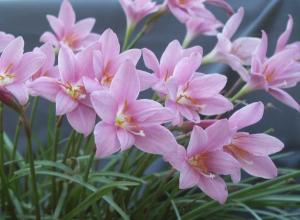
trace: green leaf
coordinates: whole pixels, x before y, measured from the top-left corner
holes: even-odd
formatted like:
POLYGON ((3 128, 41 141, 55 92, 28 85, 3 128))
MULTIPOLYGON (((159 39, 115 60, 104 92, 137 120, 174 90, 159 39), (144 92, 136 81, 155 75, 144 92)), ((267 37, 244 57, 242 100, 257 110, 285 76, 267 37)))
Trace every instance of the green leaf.
MULTIPOLYGON (((128 182, 115 182, 115 183, 101 187, 100 189, 90 195, 82 202, 76 207, 63 217, 62 220, 65 220, 72 219, 85 210, 94 204, 110 191, 119 186, 134 186, 136 185, 128 182)), ((129 220, 129 218, 125 218, 126 220, 128 219, 129 220)))

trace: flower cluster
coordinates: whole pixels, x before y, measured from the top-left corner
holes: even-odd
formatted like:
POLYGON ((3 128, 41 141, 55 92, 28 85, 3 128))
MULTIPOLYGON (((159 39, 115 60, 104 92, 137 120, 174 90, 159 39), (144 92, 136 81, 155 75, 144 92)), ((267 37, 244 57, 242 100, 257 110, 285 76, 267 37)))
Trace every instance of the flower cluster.
POLYGON ((236 110, 235 100, 248 91, 263 89, 282 102, 300 111, 299 104, 288 94, 283 89, 295 86, 300 81, 299 42, 287 44, 292 29, 293 21, 290 15, 287 27, 278 40, 275 52, 271 57, 267 57, 267 35, 262 31, 262 38, 244 37, 231 40, 242 21, 245 9, 241 8, 234 14, 229 4, 224 0, 168 0, 159 5, 150 0, 119 0, 126 14, 128 25, 135 25, 147 15, 169 9, 179 20, 187 26, 187 42, 200 34, 217 36, 218 42, 210 53, 203 57, 203 52, 200 46, 185 48, 176 40, 170 42, 159 60, 149 48, 122 50, 117 35, 109 29, 100 34, 90 33, 96 20, 92 18, 84 19, 76 23, 75 14, 69 0, 64 0, 57 18, 48 14, 47 18, 54 33, 45 32, 40 39, 44 44, 31 52, 23 53, 24 43, 22 37, 17 37, 1 32, 0 37, 0 99, 9 106, 8 98, 13 97, 21 105, 26 105, 30 96, 40 96, 56 104, 56 114, 60 116, 65 115, 72 128, 86 136, 93 132, 97 149, 96 156, 100 158, 109 156, 116 152, 126 150, 134 146, 144 152, 161 155, 172 167, 180 172, 180 189, 197 186, 207 195, 221 203, 225 203, 228 193, 222 175, 230 175, 233 182, 238 182, 241 178, 241 168, 251 175, 268 179, 277 176, 277 170, 269 155, 281 151, 284 143, 265 133, 251 134, 243 129, 260 121, 265 108, 262 102, 255 102, 236 110), (245 85, 239 93, 231 99, 223 93, 228 78, 218 73, 208 74, 199 72, 200 64, 221 62, 228 65, 239 74, 245 85), (206 7, 206 4, 213 4, 226 10, 231 16, 224 26, 206 7), (139 99, 140 92, 150 88, 156 93, 153 99, 139 99), (149 72, 138 69, 137 64, 142 58, 149 72), (188 147, 182 145, 182 139, 190 137, 188 147), (232 115, 227 119, 223 114, 232 115), (97 115, 101 120, 96 124, 97 115), (223 27, 222 31, 218 32, 219 27, 223 27), (56 52, 58 56, 56 63, 56 52))

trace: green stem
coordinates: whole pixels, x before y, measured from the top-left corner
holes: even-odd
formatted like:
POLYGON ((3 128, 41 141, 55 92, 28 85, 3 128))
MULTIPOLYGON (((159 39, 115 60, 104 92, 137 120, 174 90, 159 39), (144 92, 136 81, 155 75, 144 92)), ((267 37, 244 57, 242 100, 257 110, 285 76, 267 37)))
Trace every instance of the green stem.
POLYGON ((67 147, 64 154, 63 161, 64 165, 66 163, 67 159, 72 147, 73 141, 76 133, 73 129, 70 135, 69 134, 69 139, 67 145, 67 147))
POLYGON ((23 120, 19 119, 18 124, 17 124, 15 133, 13 141, 13 145, 12 158, 10 159, 15 160, 17 150, 20 134, 20 133, 22 125, 22 121, 23 120))
POLYGON ((154 14, 146 20, 144 25, 142 29, 141 30, 130 43, 125 49, 126 50, 127 50, 134 47, 134 46, 144 35, 145 34, 150 30, 155 22, 162 16, 166 13, 166 10, 160 10, 154 14))
POLYGON ((37 108, 40 98, 41 97, 35 97, 33 102, 30 118, 30 124, 32 128, 34 121, 36 114, 37 108))
POLYGON ((187 48, 190 44, 192 42, 193 38, 187 33, 183 41, 182 46, 183 48, 187 48))
POLYGON ((239 78, 234 84, 228 91, 225 95, 225 97, 229 97, 232 96, 232 95, 241 84, 242 84, 243 80, 242 78, 239 78))
POLYGON ((84 176, 84 182, 87 182, 88 180, 89 174, 92 167, 96 152, 96 149, 93 149, 93 151, 90 156, 88 162, 88 163, 84 176))
POLYGON ((214 63, 215 61, 216 63, 215 57, 215 53, 216 52, 212 51, 211 52, 204 56, 202 59, 201 65, 205 65, 214 63))
MULTIPOLYGON (((53 153, 52 158, 54 163, 55 162, 57 161, 57 156, 58 146, 60 135, 60 129, 62 120, 62 116, 58 116, 56 120, 55 130, 53 143, 52 150, 53 148, 53 153)), ((53 176, 52 181, 52 207, 54 211, 56 207, 55 203, 56 203, 57 196, 56 183, 56 178, 57 177, 53 176)), ((53 168, 54 173, 55 172, 55 168, 53 168)))
POLYGON ((31 125, 26 116, 25 110, 23 108, 21 112, 21 117, 22 117, 25 130, 26 137, 27 139, 28 159, 29 164, 30 172, 32 182, 33 198, 34 196, 33 200, 35 207, 35 212, 36 220, 40 220, 41 219, 40 212, 39 200, 39 196, 37 188, 37 183, 35 171, 34 160, 32 145, 31 125))
POLYGON ((3 191, 7 191, 4 189, 7 189, 7 182, 4 173, 4 136, 3 119, 3 104, 4 103, 0 102, 0 163, 1 181, 2 188, 1 191, 1 200, 2 206, 1 204, 2 209, 5 209, 6 205, 7 193, 3 193, 3 191))
POLYGON ((10 216, 12 219, 16 219, 16 217, 14 209, 9 196, 9 187, 5 173, 4 162, 4 129, 3 122, 4 116, 3 118, 4 107, 2 102, 0 102, 0 159, 1 185, 2 185, 1 192, 2 190, 1 195, 2 209, 4 209, 3 211, 5 212, 6 205, 6 201, 7 199, 8 207, 8 211, 10 212, 10 216))
POLYGON ((233 102, 234 102, 244 96, 252 91, 252 89, 247 85, 243 86, 230 100, 233 102))
POLYGON ((127 21, 127 25, 125 34, 124 39, 122 51, 125 51, 128 45, 129 41, 130 38, 135 28, 135 24, 130 23, 132 22, 127 21))

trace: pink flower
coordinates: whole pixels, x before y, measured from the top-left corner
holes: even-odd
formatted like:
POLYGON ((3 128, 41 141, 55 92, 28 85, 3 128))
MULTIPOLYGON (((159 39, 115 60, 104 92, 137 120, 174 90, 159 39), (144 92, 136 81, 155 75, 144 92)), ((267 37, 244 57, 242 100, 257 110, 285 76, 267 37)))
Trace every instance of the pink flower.
MULTIPOLYGON (((230 144, 225 146, 224 150, 229 153, 239 162, 241 167, 248 173, 252 175, 268 179, 273 178, 277 176, 277 169, 276 167, 268 155, 278 152, 282 150, 284 146, 282 142, 276 138, 272 136, 263 133, 257 134, 250 134, 246 132, 239 132, 239 130, 254 124, 261 120, 264 110, 264 105, 260 102, 255 102, 235 112, 229 119, 229 123, 233 136, 230 144)), ((239 181, 240 177, 240 172, 235 175, 236 181, 239 181)))
POLYGON ((189 17, 185 23, 187 30, 186 41, 190 41, 194 39, 196 37, 200 35, 205 35, 212 36, 217 35, 218 31, 217 29, 223 26, 223 25, 210 11, 205 8, 199 8, 198 11, 201 16, 193 16, 189 17))
POLYGON ((27 102, 29 97, 27 87, 26 89, 25 83, 43 64, 45 61, 45 55, 41 54, 30 52, 23 54, 24 48, 24 41, 22 37, 18 37, 11 41, 4 50, 0 58, 0 90, 10 92, 18 101, 21 105, 25 105, 27 102))
POLYGON ((230 139, 230 132, 227 120, 220 120, 215 123, 204 130, 200 127, 194 126, 187 150, 180 146, 177 147, 177 154, 173 154, 164 158, 170 162, 173 167, 180 172, 179 187, 181 189, 185 189, 197 186, 207 195, 222 204, 225 204, 228 194, 225 181, 218 175, 235 175, 240 168, 236 160, 229 154, 223 151, 223 146, 229 143, 230 139))
POLYGON ((6 32, 0 32, 0 52, 2 52, 9 43, 14 39, 16 38, 13 35, 5 33, 6 32))
MULTIPOLYGON (((96 42, 95 49, 93 53, 93 74, 91 78, 87 77, 84 77, 84 83, 88 93, 99 90, 108 89, 110 86, 113 79, 119 68, 126 60, 131 60, 135 66, 140 59, 141 53, 140 49, 133 49, 120 53, 120 45, 117 36, 111 29, 107 29, 101 36, 100 40, 96 42)), ((138 70, 139 77, 141 82, 141 89, 144 90, 149 88, 152 83, 153 79, 152 75, 140 70, 138 70)))
POLYGON ((205 7, 204 3, 205 3, 217 6, 222 8, 226 10, 229 14, 233 14, 233 10, 231 6, 224 0, 167 0, 169 8, 174 15, 175 15, 177 19, 183 23, 186 23, 189 18, 192 17, 201 17, 201 13, 205 7))
POLYGON ((76 17, 75 13, 69 1, 68 0, 64 0, 61 6, 58 17, 55 17, 51 15, 47 15, 48 21, 55 34, 49 33, 51 32, 46 32, 41 36, 40 41, 45 43, 48 42, 57 48, 59 48, 63 45, 67 45, 75 51, 80 50, 88 46, 99 38, 99 35, 90 32, 95 24, 95 18, 88 18, 78 21, 80 22, 75 23, 76 17))
POLYGON ((173 75, 170 79, 167 84, 169 91, 166 101, 166 107, 168 107, 174 111, 175 118, 173 121, 174 125, 181 125, 184 118, 195 123, 200 123, 200 114, 208 116, 220 114, 225 112, 233 108, 233 106, 231 102, 223 96, 218 93, 225 87, 227 80, 225 76, 218 74, 212 74, 206 75, 196 72, 201 63, 201 54, 197 53, 194 53, 188 57, 183 58, 176 66, 173 75))
POLYGON ((55 65, 55 54, 54 49, 50 43, 46 43, 39 48, 36 48, 32 51, 35 53, 41 53, 45 55, 46 56, 46 60, 44 64, 37 72, 33 74, 32 79, 33 80, 34 80, 42 76, 48 76, 54 78, 59 78, 59 74, 57 66, 53 66, 55 65))
POLYGON ((56 103, 56 115, 62 115, 66 114, 68 120, 72 127, 78 132, 87 135, 91 133, 94 127, 96 116, 96 114, 92 107, 89 95, 86 91, 81 77, 91 72, 91 65, 92 49, 88 48, 75 55, 69 47, 62 46, 58 56, 58 68, 60 75, 60 79, 43 76, 38 78, 29 84, 30 88, 34 95, 38 95, 56 103))
POLYGON ((176 39, 170 43, 168 45, 161 57, 159 62, 158 60, 153 52, 145 48, 143 50, 143 57, 145 66, 153 71, 153 83, 152 88, 156 91, 160 93, 160 95, 167 95, 168 91, 166 85, 167 82, 174 73, 174 70, 179 61, 185 57, 190 56, 193 52, 197 52, 202 54, 202 48, 199 46, 191 47, 193 48, 183 49, 180 43, 176 39))
POLYGON ((242 21, 244 14, 244 9, 240 8, 236 14, 232 15, 225 25, 222 32, 217 35, 218 41, 215 47, 210 54, 206 55, 209 62, 222 62, 229 65, 232 69, 238 72, 244 80, 247 80, 249 76, 248 71, 242 65, 250 65, 251 63, 252 56, 255 50, 260 42, 260 38, 248 37, 242 37, 238 38, 232 42, 231 41, 232 36, 233 36, 240 25, 242 21))
POLYGON ((145 152, 165 155, 173 151, 177 145, 176 141, 171 132, 160 124, 170 121, 172 118, 172 114, 168 109, 164 108, 158 103, 154 101, 145 99, 136 100, 140 91, 139 77, 131 60, 127 60, 122 65, 113 79, 109 91, 100 91, 94 92, 91 96, 92 103, 96 112, 102 121, 97 124, 94 131, 95 141, 97 148, 96 156, 101 157, 106 157, 120 150, 125 150, 134 145, 139 149, 145 152))
POLYGON ((150 0, 120 0, 121 5, 126 15, 127 19, 127 23, 134 26, 141 20, 148 15, 153 13, 159 10, 161 6, 157 5, 154 1, 150 0))
POLYGON ((299 111, 300 111, 300 107, 298 103, 286 92, 282 89, 294 87, 300 80, 300 66, 297 60, 299 56, 299 48, 294 46, 285 46, 288 39, 288 32, 291 30, 291 16, 288 24, 289 28, 282 34, 277 43, 276 51, 274 55, 268 58, 266 55, 267 52, 268 42, 267 36, 265 32, 262 33, 262 40, 254 54, 252 61, 251 71, 249 80, 247 80, 247 87, 251 89, 262 89, 266 91, 274 97, 283 103, 299 111))

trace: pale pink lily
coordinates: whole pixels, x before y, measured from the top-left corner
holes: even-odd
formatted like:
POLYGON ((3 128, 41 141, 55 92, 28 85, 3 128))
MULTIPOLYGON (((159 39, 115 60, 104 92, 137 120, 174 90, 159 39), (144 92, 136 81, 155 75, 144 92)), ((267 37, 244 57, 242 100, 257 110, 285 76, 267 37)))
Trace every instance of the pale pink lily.
POLYGON ((187 31, 185 39, 186 44, 190 43, 193 39, 200 35, 204 35, 213 36, 218 34, 218 30, 216 30, 224 25, 210 12, 210 11, 205 8, 199 8, 198 10, 201 15, 202 16, 191 16, 185 23, 187 31))
POLYGON ((9 43, 14 39, 16 38, 13 35, 5 33, 6 32, 0 32, 0 52, 2 52, 9 43))
POLYGON ((244 80, 249 79, 249 75, 247 70, 242 65, 250 65, 251 63, 252 56, 255 50, 259 44, 261 40, 259 38, 251 37, 242 37, 238 38, 233 41, 231 39, 237 30, 241 23, 244 15, 244 9, 240 7, 236 14, 231 16, 225 25, 223 29, 222 33, 217 34, 218 41, 215 47, 206 57, 205 62, 221 62, 229 65, 233 70, 237 71, 244 80))
POLYGON ((220 114, 232 109, 233 107, 231 102, 219 93, 225 87, 227 80, 225 76, 218 74, 210 74, 206 75, 195 72, 199 67, 201 63, 201 54, 197 53, 193 53, 190 57, 183 58, 176 66, 173 75, 170 79, 167 84, 169 91, 165 105, 174 111, 175 117, 173 121, 174 126, 182 124, 184 118, 195 123, 200 123, 200 118, 199 114, 210 116, 220 114))
POLYGON ((94 127, 96 116, 96 114, 92 107, 89 95, 86 91, 82 79, 83 76, 91 73, 91 65, 92 49, 88 48, 80 52, 75 55, 69 47, 62 46, 58 56, 58 68, 60 75, 60 79, 43 76, 38 78, 28 85, 29 86, 34 95, 43 97, 51 101, 56 103, 56 115, 66 115, 71 126, 78 132, 87 135, 91 133, 94 127))
MULTIPOLYGON (((131 60, 134 65, 138 64, 141 54, 141 49, 131 49, 124 52, 120 53, 120 45, 117 36, 111 29, 107 29, 101 36, 99 41, 95 45, 96 48, 93 52, 93 60, 92 58, 93 66, 93 73, 92 77, 83 77, 84 82, 87 92, 91 93, 98 90, 108 89, 109 88, 114 77, 120 66, 127 60, 131 60)), ((137 70, 141 84, 141 90, 149 89, 154 80, 153 76, 150 74, 140 70, 137 70)))
MULTIPOLYGON (((277 176, 277 169, 276 167, 268 155, 278 152, 282 150, 284 146, 282 142, 276 138, 267 134, 262 133, 256 134, 250 134, 246 132, 239 132, 239 130, 254 124, 261 120, 264 110, 264 105, 260 102, 255 102, 244 107, 237 111, 229 118, 229 122, 230 128, 232 132, 232 139, 230 144, 225 146, 224 150, 232 155, 240 164, 241 168, 251 175, 269 179, 273 178, 277 176)), ((237 182, 240 178, 240 171, 235 176, 237 182)))
POLYGON ((202 48, 199 46, 192 47, 187 49, 183 49, 180 43, 176 40, 175 40, 168 44, 159 61, 153 52, 148 49, 144 48, 143 51, 143 57, 145 66, 153 71, 153 83, 152 88, 156 91, 163 96, 167 95, 168 91, 166 85, 171 76, 174 74, 174 70, 179 61, 185 57, 190 56, 193 52, 202 53, 202 48))
MULTIPOLYGON (((247 83, 245 88, 252 90, 262 89, 266 91, 274 97, 283 103, 299 111, 300 111, 300 105, 285 91, 282 89, 294 87, 300 80, 300 66, 297 60, 299 56, 299 48, 292 46, 288 47, 288 46, 283 49, 278 49, 283 46, 277 46, 277 50, 275 54, 269 58, 266 56, 268 45, 267 33, 263 32, 262 35, 262 40, 257 49, 252 59, 250 78, 247 83)), ((279 40, 277 45, 282 45, 282 36, 279 40)))
POLYGON ((183 23, 186 23, 189 18, 192 17, 201 17, 201 13, 205 7, 204 3, 210 4, 224 9, 229 13, 227 14, 232 14, 233 10, 231 6, 224 0, 167 0, 168 6, 170 10, 174 15, 177 19, 183 23))
POLYGON ((153 13, 159 10, 161 6, 161 5, 156 4, 155 1, 149 0, 119 0, 124 11, 126 15, 127 21, 127 25, 132 26, 130 25, 134 26, 141 20, 148 15, 153 13))
POLYGON ((36 48, 32 51, 36 53, 41 53, 45 55, 46 56, 46 60, 44 64, 37 72, 33 74, 32 79, 33 80, 34 80, 42 76, 48 76, 54 78, 59 78, 59 74, 58 67, 53 65, 55 65, 55 54, 53 46, 49 43, 45 43, 45 44, 38 48, 36 48))
POLYGON ((54 32, 55 33, 46 32, 41 36, 40 41, 46 43, 46 42, 51 43, 54 47, 59 48, 63 45, 67 45, 75 51, 81 50, 97 40, 100 36, 98 34, 90 33, 95 23, 95 18, 87 18, 80 21, 76 23, 76 16, 71 4, 70 4, 69 0, 64 0, 61 6, 58 17, 53 16, 51 15, 47 15, 47 18, 50 25, 54 32))
POLYGON ((223 151, 223 146, 229 143, 230 139, 230 132, 228 122, 227 120, 220 120, 215 123, 204 130, 200 127, 194 126, 187 150, 181 146, 177 146, 177 153, 170 156, 166 156, 165 158, 174 168, 180 172, 179 187, 181 189, 185 189, 197 186, 207 195, 222 204, 224 204, 227 198, 228 194, 225 181, 218 175, 229 175, 234 176, 240 168, 238 162, 229 154, 223 151))
POLYGON ((24 41, 22 37, 18 37, 11 41, 4 50, 0 58, 0 92, 3 91, 10 92, 17 100, 21 105, 25 105, 29 98, 28 90, 25 84, 28 79, 44 64, 46 58, 43 54, 30 52, 23 54, 24 50, 24 41))
POLYGON ((163 107, 157 102, 145 99, 137 100, 140 89, 139 79, 134 65, 130 60, 126 60, 122 65, 113 79, 109 91, 100 91, 94 92, 91 96, 91 100, 96 113, 103 120, 96 125, 94 132, 97 149, 96 155, 99 157, 106 157, 120 150, 126 150, 134 145, 139 149, 145 152, 165 155, 171 153, 177 145, 176 141, 171 132, 160 124, 171 121, 173 116, 169 110, 163 107))

